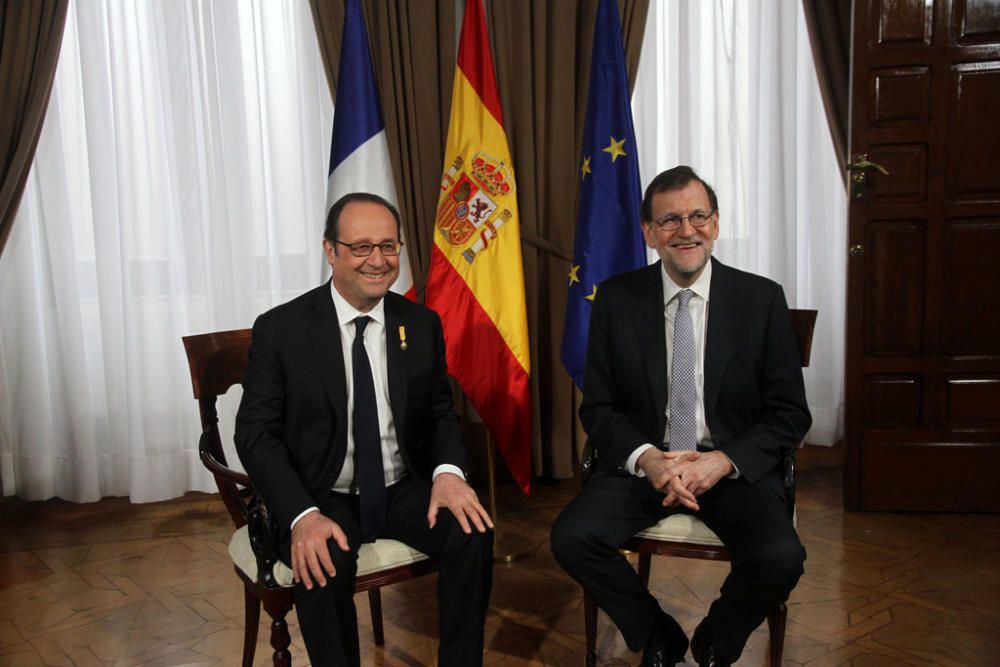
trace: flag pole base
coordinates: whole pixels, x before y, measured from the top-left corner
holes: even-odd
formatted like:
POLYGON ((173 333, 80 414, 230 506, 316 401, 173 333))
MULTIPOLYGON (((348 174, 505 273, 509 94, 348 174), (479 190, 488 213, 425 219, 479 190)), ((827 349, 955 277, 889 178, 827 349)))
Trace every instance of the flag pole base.
POLYGON ((494 563, 510 563, 524 558, 536 549, 537 543, 520 534, 509 531, 500 525, 497 509, 496 497, 495 464, 495 452, 492 437, 487 428, 486 435, 488 486, 488 510, 494 523, 494 563))
POLYGON ((510 563, 523 559, 532 553, 539 546, 535 542, 520 534, 511 532, 497 525, 494 530, 494 563, 510 563))

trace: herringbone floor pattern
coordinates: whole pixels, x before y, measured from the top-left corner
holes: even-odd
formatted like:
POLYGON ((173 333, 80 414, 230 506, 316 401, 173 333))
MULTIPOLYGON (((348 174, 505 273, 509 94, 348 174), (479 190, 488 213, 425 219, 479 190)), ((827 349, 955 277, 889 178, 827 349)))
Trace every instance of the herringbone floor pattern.
MULTIPOLYGON (((0 665, 157 665, 239 665, 243 622, 242 592, 225 551, 231 525, 219 501, 213 496, 190 494, 174 501, 140 506, 114 499, 83 506, 57 501, 26 503, 10 499, 0 502, 0 665)), ((808 552, 806 573, 790 600, 785 660, 792 665, 1000 665, 1000 515, 852 514, 840 509, 840 450, 806 447, 799 457, 799 529, 808 552)), ((532 538, 539 546, 529 558, 497 569, 487 630, 487 665, 582 665, 584 660, 582 601, 579 589, 559 570, 547 548, 547 526, 576 490, 574 482, 537 487, 529 499, 510 492, 502 495, 502 526, 532 538)), ((434 665, 436 628, 434 576, 384 589, 385 648, 373 646, 366 596, 357 596, 365 665, 434 665)), ((728 565, 655 557, 652 584, 661 603, 691 632, 716 594, 728 565)), ((638 661, 602 613, 599 623, 599 659, 602 665, 635 665, 638 661)), ((753 635, 740 665, 766 665, 766 629, 753 635)), ((256 665, 270 664, 266 624, 262 622, 256 665)), ((308 664, 292 615, 293 663, 308 664)))

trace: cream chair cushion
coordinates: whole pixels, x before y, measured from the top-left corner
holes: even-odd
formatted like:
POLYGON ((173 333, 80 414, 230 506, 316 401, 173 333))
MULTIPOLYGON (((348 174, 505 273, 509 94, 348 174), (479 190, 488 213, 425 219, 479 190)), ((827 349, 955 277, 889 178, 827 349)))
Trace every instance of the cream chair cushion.
MULTIPOLYGON (((426 555, 398 541, 389 539, 379 539, 375 543, 363 544, 359 552, 357 577, 399 566, 410 564, 427 559, 426 555)), ((252 581, 257 581, 257 563, 251 547, 247 525, 233 532, 228 548, 233 563, 252 581)), ((274 567, 275 580, 281 585, 289 588, 293 583, 292 570, 280 560, 274 567)))
POLYGON ((722 542, 702 521, 687 513, 678 513, 661 520, 651 527, 636 534, 637 537, 675 542, 712 546, 722 546, 722 542))
MULTIPOLYGON (((683 513, 678 513, 661 520, 651 527, 636 534, 636 537, 708 546, 723 546, 721 540, 699 519, 689 514, 683 513)), ((793 527, 797 522, 797 511, 793 516, 793 527)))

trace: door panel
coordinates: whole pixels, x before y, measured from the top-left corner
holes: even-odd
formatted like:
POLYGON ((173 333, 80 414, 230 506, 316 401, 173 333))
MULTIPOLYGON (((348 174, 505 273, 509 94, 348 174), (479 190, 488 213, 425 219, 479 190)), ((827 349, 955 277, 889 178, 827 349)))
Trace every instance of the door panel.
POLYGON ((906 203, 917 204, 926 201, 927 153, 929 148, 923 144, 912 144, 898 143, 869 146, 869 155, 872 160, 881 165, 888 171, 888 175, 876 171, 869 176, 872 200, 889 205, 906 203))
POLYGON ((885 68, 873 70, 870 94, 873 100, 870 124, 882 128, 915 124, 927 124, 930 113, 930 70, 926 66, 885 68))
POLYGON ((929 4, 922 0, 874 0, 870 19, 873 29, 871 34, 876 36, 875 43, 879 45, 897 46, 901 45, 910 46, 917 44, 930 45, 932 38, 933 15, 929 4))
POLYGON ((948 176, 948 193, 950 198, 995 201, 1000 197, 1000 169, 997 164, 1000 150, 1000 123, 997 118, 1000 107, 1000 61, 955 64, 952 69, 951 105, 948 132, 950 150, 946 167, 948 176))
POLYGON ((897 374, 899 375, 870 375, 866 377, 864 412, 865 416, 864 425, 866 429, 907 428, 918 428, 920 424, 922 400, 921 376, 897 374))
POLYGON ((950 221, 946 226, 944 250, 944 273, 942 289, 943 308, 946 313, 942 350, 947 355, 983 355, 996 358, 1000 353, 1000 300, 1000 220, 996 219, 950 221))
POLYGON ((957 27, 957 42, 961 44, 993 43, 1000 42, 1000 0, 955 0, 955 4, 953 24, 957 27))
POLYGON ((1000 511, 1000 485, 988 471, 1000 470, 1000 120, 1000 0, 856 0, 852 65, 851 152, 883 167, 854 172, 849 213, 845 501, 849 509, 1000 511))
POLYGON ((875 221, 868 224, 866 231, 866 276, 868 287, 866 293, 865 324, 866 355, 870 357, 913 357, 921 354, 925 260, 925 237, 924 226, 921 222, 901 221, 875 221))

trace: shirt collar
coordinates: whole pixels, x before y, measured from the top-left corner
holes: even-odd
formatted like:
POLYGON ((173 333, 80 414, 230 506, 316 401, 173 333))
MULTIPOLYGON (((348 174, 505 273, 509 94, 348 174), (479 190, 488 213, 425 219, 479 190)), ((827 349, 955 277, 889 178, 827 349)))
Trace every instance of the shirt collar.
POLYGON ((384 302, 384 298, 379 300, 377 304, 367 313, 363 313, 355 308, 338 292, 331 278, 330 285, 332 297, 340 326, 352 325, 353 321, 358 317, 363 316, 367 316, 384 327, 385 325, 384 302))
MULTIPOLYGON (((696 295, 708 302, 710 292, 712 269, 712 262, 710 258, 699 276, 693 284, 688 289, 692 290, 696 295)), ((683 288, 677 285, 667 273, 661 262, 661 275, 663 287, 664 301, 664 306, 670 303, 674 298, 683 288)))

